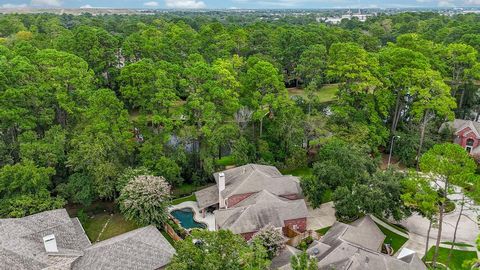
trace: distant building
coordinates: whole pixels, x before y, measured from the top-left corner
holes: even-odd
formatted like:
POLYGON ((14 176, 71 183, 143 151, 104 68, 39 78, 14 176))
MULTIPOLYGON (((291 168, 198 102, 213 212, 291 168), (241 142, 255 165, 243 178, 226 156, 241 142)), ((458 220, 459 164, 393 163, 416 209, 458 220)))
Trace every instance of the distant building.
POLYGON ((154 226, 149 226, 137 229, 97 243, 92 244, 89 240, 77 218, 70 218, 65 209, 59 209, 44 212, 21 218, 0 219, 0 270, 28 270, 47 269, 64 270, 68 269, 77 270, 90 270, 114 269, 118 270, 137 269, 161 269, 170 262, 175 252, 174 248, 170 244, 154 226))
POLYGON ((306 203, 303 198, 298 178, 290 175, 282 175, 276 167, 256 164, 249 164, 213 174, 217 184, 199 191, 195 192, 199 208, 204 213, 208 211, 214 211, 216 229, 228 229, 235 233, 240 234, 247 240, 251 238, 253 234, 265 226, 270 224, 279 229, 283 229, 284 233, 289 229, 301 232, 306 231, 306 218, 308 214, 306 203))
MULTIPOLYGON (((385 236, 370 216, 366 216, 350 224, 335 222, 325 235, 319 241, 315 241, 310 245, 306 251, 310 256, 315 258, 319 269, 332 269, 365 270, 363 269, 376 270, 394 269, 397 270, 426 270, 427 268, 421 260, 414 252, 402 250, 396 258, 380 252, 384 241, 385 236)), ((292 269, 290 263, 291 257, 298 255, 301 251, 290 246, 286 246, 277 257, 272 260, 271 268, 275 269, 288 270, 292 269)))
POLYGON ((342 22, 342 20, 350 20, 354 18, 357 18, 360 22, 364 22, 366 21, 368 17, 373 16, 370 14, 363 14, 357 13, 359 14, 345 14, 339 17, 340 16, 322 18, 322 19, 325 23, 332 24, 338 24, 342 22))
POLYGON ((447 127, 453 132, 454 138, 454 143, 458 144, 464 148, 467 152, 474 156, 480 156, 480 122, 477 122, 469 120, 456 119, 452 122, 447 123, 441 127, 441 131, 447 127))

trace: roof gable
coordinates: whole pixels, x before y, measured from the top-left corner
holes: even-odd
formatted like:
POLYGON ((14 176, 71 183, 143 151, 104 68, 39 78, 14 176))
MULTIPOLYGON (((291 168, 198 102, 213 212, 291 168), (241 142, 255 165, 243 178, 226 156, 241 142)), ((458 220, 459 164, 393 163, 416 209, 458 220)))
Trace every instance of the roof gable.
POLYGON ((265 190, 251 196, 238 204, 233 208, 225 209, 221 209, 214 212, 216 223, 221 229, 228 229, 235 233, 244 233, 257 231, 267 225, 270 224, 276 227, 283 227, 285 220, 304 218, 309 214, 304 199, 294 200, 289 200, 281 198, 265 190))
MULTIPOLYGON (((253 164, 249 164, 223 171, 225 175, 225 190, 222 191, 222 197, 228 197, 233 195, 258 192, 265 189, 276 195, 298 194, 300 193, 299 182, 298 178, 291 176, 285 176, 280 173, 276 167, 272 166, 253 164)), ((218 173, 214 173, 214 177, 218 185, 218 173)))
POLYGON ((455 134, 457 135, 466 133, 468 129, 475 133, 476 137, 479 138, 480 138, 480 123, 469 120, 454 119, 453 127, 455 128, 455 134))

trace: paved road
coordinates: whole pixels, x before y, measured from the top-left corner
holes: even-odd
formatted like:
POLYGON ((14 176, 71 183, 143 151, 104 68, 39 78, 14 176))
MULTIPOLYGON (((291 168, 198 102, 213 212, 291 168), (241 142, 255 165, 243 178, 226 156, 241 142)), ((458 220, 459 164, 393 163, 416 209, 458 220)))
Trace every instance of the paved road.
MULTIPOLYGON (((468 201, 465 205, 462 217, 460 219, 456 237, 456 242, 461 242, 471 244, 475 248, 465 248, 469 250, 476 250, 476 239, 480 232, 477 220, 480 213, 480 207, 467 198, 468 201)), ((424 256, 427 233, 429 224, 429 220, 417 214, 415 214, 399 223, 408 228, 410 237, 404 247, 414 250, 424 256)), ((460 208, 460 201, 463 196, 460 187, 453 187, 454 191, 452 194, 448 195, 448 198, 456 203, 456 209, 452 212, 444 215, 442 234, 441 242, 453 241, 455 226, 459 216, 460 208)), ((431 229, 430 236, 429 247, 433 246, 436 241, 438 231, 435 227, 431 229)), ((445 247, 449 247, 447 244, 445 247)), ((455 247, 457 249, 461 248, 455 247)))

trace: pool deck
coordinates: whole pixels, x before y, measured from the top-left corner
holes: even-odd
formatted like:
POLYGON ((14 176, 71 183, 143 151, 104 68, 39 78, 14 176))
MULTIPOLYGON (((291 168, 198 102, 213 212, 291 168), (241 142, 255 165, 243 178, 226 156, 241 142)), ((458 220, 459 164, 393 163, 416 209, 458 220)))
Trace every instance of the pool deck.
POLYGON ((207 225, 209 231, 215 231, 215 219, 213 214, 207 212, 205 218, 203 218, 196 201, 186 201, 179 204, 171 206, 168 209, 169 212, 185 208, 189 208, 193 209, 194 213, 194 217, 195 221, 203 223, 207 225))

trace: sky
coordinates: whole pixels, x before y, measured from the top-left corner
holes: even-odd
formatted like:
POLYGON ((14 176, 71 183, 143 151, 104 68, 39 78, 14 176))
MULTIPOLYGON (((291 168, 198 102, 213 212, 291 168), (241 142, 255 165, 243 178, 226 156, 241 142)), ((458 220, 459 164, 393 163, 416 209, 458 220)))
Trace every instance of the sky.
POLYGON ((307 8, 311 9, 332 8, 388 8, 397 7, 401 8, 410 7, 480 7, 480 0, 142 0, 39 0, 0 0, 0 7, 7 8, 29 7, 74 8, 142 8, 165 9, 270 9, 284 9, 307 8))

